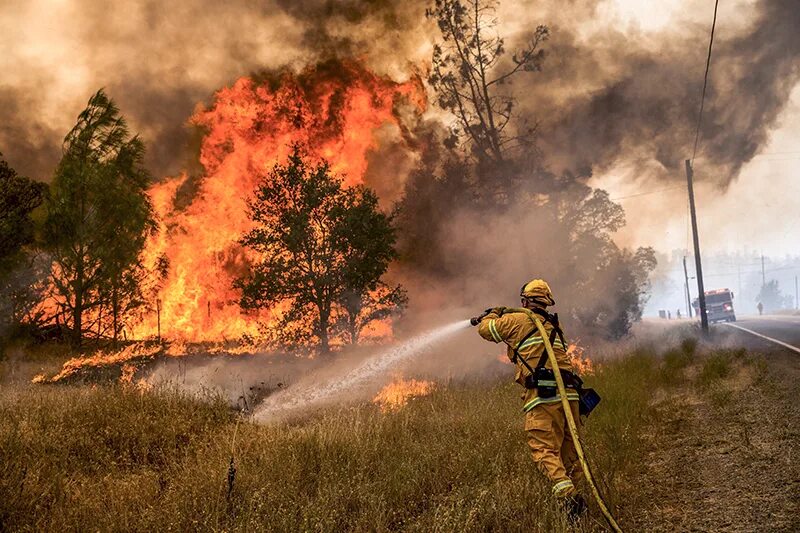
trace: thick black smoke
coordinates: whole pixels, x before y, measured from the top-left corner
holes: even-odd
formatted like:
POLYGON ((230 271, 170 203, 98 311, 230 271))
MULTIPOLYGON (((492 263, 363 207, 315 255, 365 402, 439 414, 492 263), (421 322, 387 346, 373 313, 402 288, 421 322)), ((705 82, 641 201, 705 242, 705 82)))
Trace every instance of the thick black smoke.
MULTIPOLYGON (((530 87, 523 105, 542 119, 542 149, 556 169, 604 169, 620 160, 660 163, 663 170, 658 177, 682 178, 683 161, 691 156, 701 94, 711 16, 710 6, 703 6, 709 23, 692 26, 689 31, 666 31, 654 42, 645 39, 637 40, 610 30, 601 39, 580 42, 564 27, 555 28, 542 80, 530 87), (565 91, 553 90, 566 84, 585 88, 560 101, 565 91)), ((722 24, 717 26, 698 154, 704 169, 701 177, 725 185, 737 177, 740 170, 764 145, 800 76, 800 10, 795 0, 761 0, 756 5, 747 29, 733 33, 722 24)))

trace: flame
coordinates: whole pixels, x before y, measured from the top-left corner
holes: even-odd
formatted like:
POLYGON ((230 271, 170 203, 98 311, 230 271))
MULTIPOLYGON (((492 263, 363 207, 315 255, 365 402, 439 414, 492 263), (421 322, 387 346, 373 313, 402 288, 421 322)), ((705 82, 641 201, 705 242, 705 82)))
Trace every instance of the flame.
POLYGON ((129 385, 133 383, 133 379, 137 369, 135 365, 127 363, 124 363, 121 367, 121 375, 119 379, 119 382, 124 385, 129 385))
POLYGON ((135 343, 116 351, 99 351, 89 356, 72 358, 64 363, 60 372, 49 379, 40 374, 33 378, 32 383, 56 383, 63 380, 79 376, 87 375, 92 372, 116 366, 121 368, 121 382, 130 382, 137 368, 136 363, 153 360, 163 348, 161 346, 144 343, 135 343))
POLYGON ((570 358, 573 369, 580 375, 592 375, 594 372, 594 364, 592 360, 585 355, 585 348, 579 345, 577 341, 568 345, 567 352, 570 358))
MULTIPOLYGON (((287 73, 276 79, 262 81, 244 77, 217 92, 211 107, 196 110, 190 122, 206 132, 201 144, 199 160, 205 172, 200 178, 191 178, 185 174, 156 185, 150 191, 150 197, 161 224, 161 230, 149 241, 144 254, 147 264, 153 264, 160 256, 169 259, 169 271, 154 299, 160 300, 161 336, 190 341, 217 341, 258 334, 258 322, 270 319, 270 313, 246 314, 238 307, 239 294, 232 288, 232 281, 244 272, 251 258, 236 241, 251 228, 245 204, 258 182, 276 163, 285 161, 294 142, 302 144, 313 159, 326 158, 335 174, 343 175, 347 187, 364 183, 369 152, 377 148, 375 131, 386 124, 399 126, 396 109, 404 104, 422 112, 426 104, 421 84, 417 78, 402 84, 377 76, 354 63, 338 63, 308 69, 296 75, 287 73), (187 204, 186 194, 196 187, 187 204)), ((157 317, 154 311, 132 330, 134 338, 153 338, 157 333, 157 317)))
POLYGON ((382 412, 387 412, 397 410, 405 406, 411 398, 428 395, 435 390, 436 384, 431 381, 417 380, 413 379, 407 380, 400 378, 387 385, 376 395, 372 401, 379 406, 382 412))
POLYGON ((235 343, 225 346, 218 344, 192 344, 182 341, 163 344, 149 342, 139 342, 128 345, 118 350, 99 350, 91 355, 72 358, 65 362, 58 373, 49 378, 43 374, 38 374, 32 378, 31 382, 37 384, 57 383, 74 379, 89 379, 93 381, 106 375, 120 373, 119 382, 124 385, 131 385, 140 390, 145 390, 150 387, 144 379, 135 380, 135 374, 141 368, 151 363, 160 357, 182 357, 203 354, 218 355, 232 357, 257 354, 256 347, 235 343))

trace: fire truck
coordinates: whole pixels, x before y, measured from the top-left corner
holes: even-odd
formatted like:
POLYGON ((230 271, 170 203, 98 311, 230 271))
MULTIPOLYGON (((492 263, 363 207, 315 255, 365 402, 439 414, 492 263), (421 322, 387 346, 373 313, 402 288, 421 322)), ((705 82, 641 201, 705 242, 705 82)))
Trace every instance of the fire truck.
MULTIPOLYGON (((733 303, 734 294, 728 288, 720 289, 705 291, 705 296, 707 312, 707 317, 709 322, 735 322, 736 318, 733 303)), ((700 317, 699 299, 695 298, 693 304, 696 315, 700 317)))

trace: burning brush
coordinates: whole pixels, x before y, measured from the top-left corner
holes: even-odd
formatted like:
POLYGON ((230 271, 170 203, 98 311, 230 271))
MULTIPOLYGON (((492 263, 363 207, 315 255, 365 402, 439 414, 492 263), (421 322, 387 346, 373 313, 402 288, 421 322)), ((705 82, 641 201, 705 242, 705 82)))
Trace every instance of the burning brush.
POLYGON ((411 398, 428 395, 436 389, 436 384, 431 381, 398 378, 393 382, 385 386, 373 399, 373 403, 377 404, 384 413, 398 410, 405 406, 411 398))

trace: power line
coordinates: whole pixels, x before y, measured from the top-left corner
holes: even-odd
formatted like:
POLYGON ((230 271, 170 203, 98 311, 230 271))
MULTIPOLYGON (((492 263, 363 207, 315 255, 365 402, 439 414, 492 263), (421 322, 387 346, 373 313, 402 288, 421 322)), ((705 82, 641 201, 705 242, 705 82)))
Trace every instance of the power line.
POLYGON ((704 107, 704 102, 707 89, 707 83, 710 66, 711 55, 713 43, 717 13, 719 0, 715 0, 715 5, 711 31, 707 57, 701 101, 696 130, 692 159, 692 166, 696 155, 704 107))
MULTIPOLYGON (((759 269, 758 270, 730 272, 719 272, 715 273, 705 274, 706 277, 711 276, 721 277, 722 276, 731 276, 741 274, 761 274, 763 270, 759 269)), ((792 266, 780 267, 765 269, 765 273, 769 273, 779 271, 792 270, 796 270, 800 271, 800 265, 796 266, 792 266)))
POLYGON ((790 157, 770 158, 752 159, 747 163, 759 163, 769 162, 792 161, 800 160, 800 156, 796 157, 790 157))
POLYGON ((674 187, 663 189, 651 191, 642 192, 624 196, 612 198, 609 199, 612 201, 616 201, 621 200, 647 195, 654 194, 671 191, 684 188, 681 186, 677 186, 679 187, 674 187))

